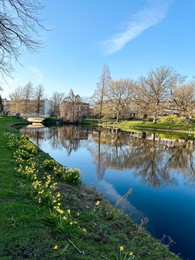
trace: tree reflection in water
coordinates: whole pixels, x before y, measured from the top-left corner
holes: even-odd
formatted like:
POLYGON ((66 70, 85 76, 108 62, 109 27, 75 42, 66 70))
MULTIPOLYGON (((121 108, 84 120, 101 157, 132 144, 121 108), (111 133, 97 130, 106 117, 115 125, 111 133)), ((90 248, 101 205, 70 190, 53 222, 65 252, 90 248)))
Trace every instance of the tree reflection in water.
POLYGON ((143 184, 151 186, 154 188, 171 185, 177 185, 177 175, 182 173, 185 180, 186 185, 194 186, 195 182, 194 141, 178 140, 171 140, 159 138, 157 134, 153 133, 145 133, 125 132, 117 130, 99 129, 93 129, 84 127, 80 125, 78 126, 72 124, 60 127, 36 129, 29 129, 25 128, 20 131, 23 133, 28 134, 38 146, 45 139, 50 140, 50 143, 53 149, 62 149, 63 146, 66 150, 68 155, 77 150, 81 147, 81 142, 91 153, 97 172, 99 180, 103 179, 105 173, 107 169, 123 170, 128 169, 133 169, 134 175, 141 178, 143 184))

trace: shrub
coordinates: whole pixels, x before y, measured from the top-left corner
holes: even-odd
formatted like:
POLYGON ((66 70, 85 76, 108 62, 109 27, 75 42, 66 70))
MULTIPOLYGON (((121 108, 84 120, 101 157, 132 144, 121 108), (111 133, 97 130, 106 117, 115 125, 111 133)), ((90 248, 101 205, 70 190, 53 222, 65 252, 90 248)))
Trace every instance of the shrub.
POLYGON ((188 123, 186 118, 184 117, 179 117, 172 115, 168 115, 170 116, 163 117, 159 119, 159 123, 166 123, 181 124, 186 124, 188 123))

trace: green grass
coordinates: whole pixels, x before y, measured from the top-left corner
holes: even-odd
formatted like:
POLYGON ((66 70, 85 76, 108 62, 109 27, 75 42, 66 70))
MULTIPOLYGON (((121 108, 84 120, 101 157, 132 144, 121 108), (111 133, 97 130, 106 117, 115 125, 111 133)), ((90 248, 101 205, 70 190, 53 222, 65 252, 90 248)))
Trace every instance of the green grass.
MULTIPOLYGON (((8 146, 8 135, 4 134, 10 132, 18 132, 10 125, 24 123, 22 119, 11 117, 0 118, 0 208, 0 219, 1 223, 0 228, 0 259, 85 259, 174 259, 179 259, 169 251, 167 246, 161 244, 147 233, 144 228, 135 224, 131 219, 112 206, 99 194, 93 189, 88 188, 81 183, 74 185, 57 178, 57 192, 60 192, 61 196, 62 209, 71 211, 73 218, 78 223, 71 225, 68 221, 61 230, 56 222, 56 218, 51 216, 51 207, 47 202, 39 203, 36 202, 32 188, 32 178, 27 178, 15 170, 18 166, 13 156, 14 153, 20 144, 8 146), (124 250, 120 252, 120 246, 124 246, 124 250), (133 251, 131 256, 128 254, 133 251), (127 253, 129 256, 125 258, 127 253)), ((46 176, 43 167, 45 159, 51 159, 49 156, 38 149, 37 152, 32 154, 33 159, 37 161, 38 177, 43 178, 46 176)), ((52 175, 54 170, 49 170, 46 175, 52 175)))
POLYGON ((119 128, 126 131, 137 130, 152 131, 164 133, 167 132, 177 133, 176 132, 180 133, 184 133, 186 134, 190 133, 195 134, 195 124, 193 123, 189 125, 184 125, 173 123, 157 123, 155 124, 151 122, 146 122, 144 123, 140 121, 121 121, 123 122, 115 123, 108 123, 101 125, 103 126, 115 128, 119 128))

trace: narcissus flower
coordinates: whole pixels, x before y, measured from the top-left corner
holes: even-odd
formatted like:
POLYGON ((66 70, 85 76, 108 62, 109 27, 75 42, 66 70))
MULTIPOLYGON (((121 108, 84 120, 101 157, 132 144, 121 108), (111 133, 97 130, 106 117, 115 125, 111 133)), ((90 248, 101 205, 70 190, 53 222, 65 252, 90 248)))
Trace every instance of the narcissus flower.
POLYGON ((100 203, 100 201, 98 200, 95 205, 98 206, 100 203))

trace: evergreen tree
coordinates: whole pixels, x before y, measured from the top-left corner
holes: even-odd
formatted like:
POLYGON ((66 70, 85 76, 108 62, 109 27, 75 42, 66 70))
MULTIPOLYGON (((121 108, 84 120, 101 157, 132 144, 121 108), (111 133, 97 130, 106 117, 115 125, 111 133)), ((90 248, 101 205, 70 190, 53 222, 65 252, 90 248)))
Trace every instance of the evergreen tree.
POLYGON ((3 111, 3 103, 1 95, 0 96, 0 113, 4 112, 3 111))

